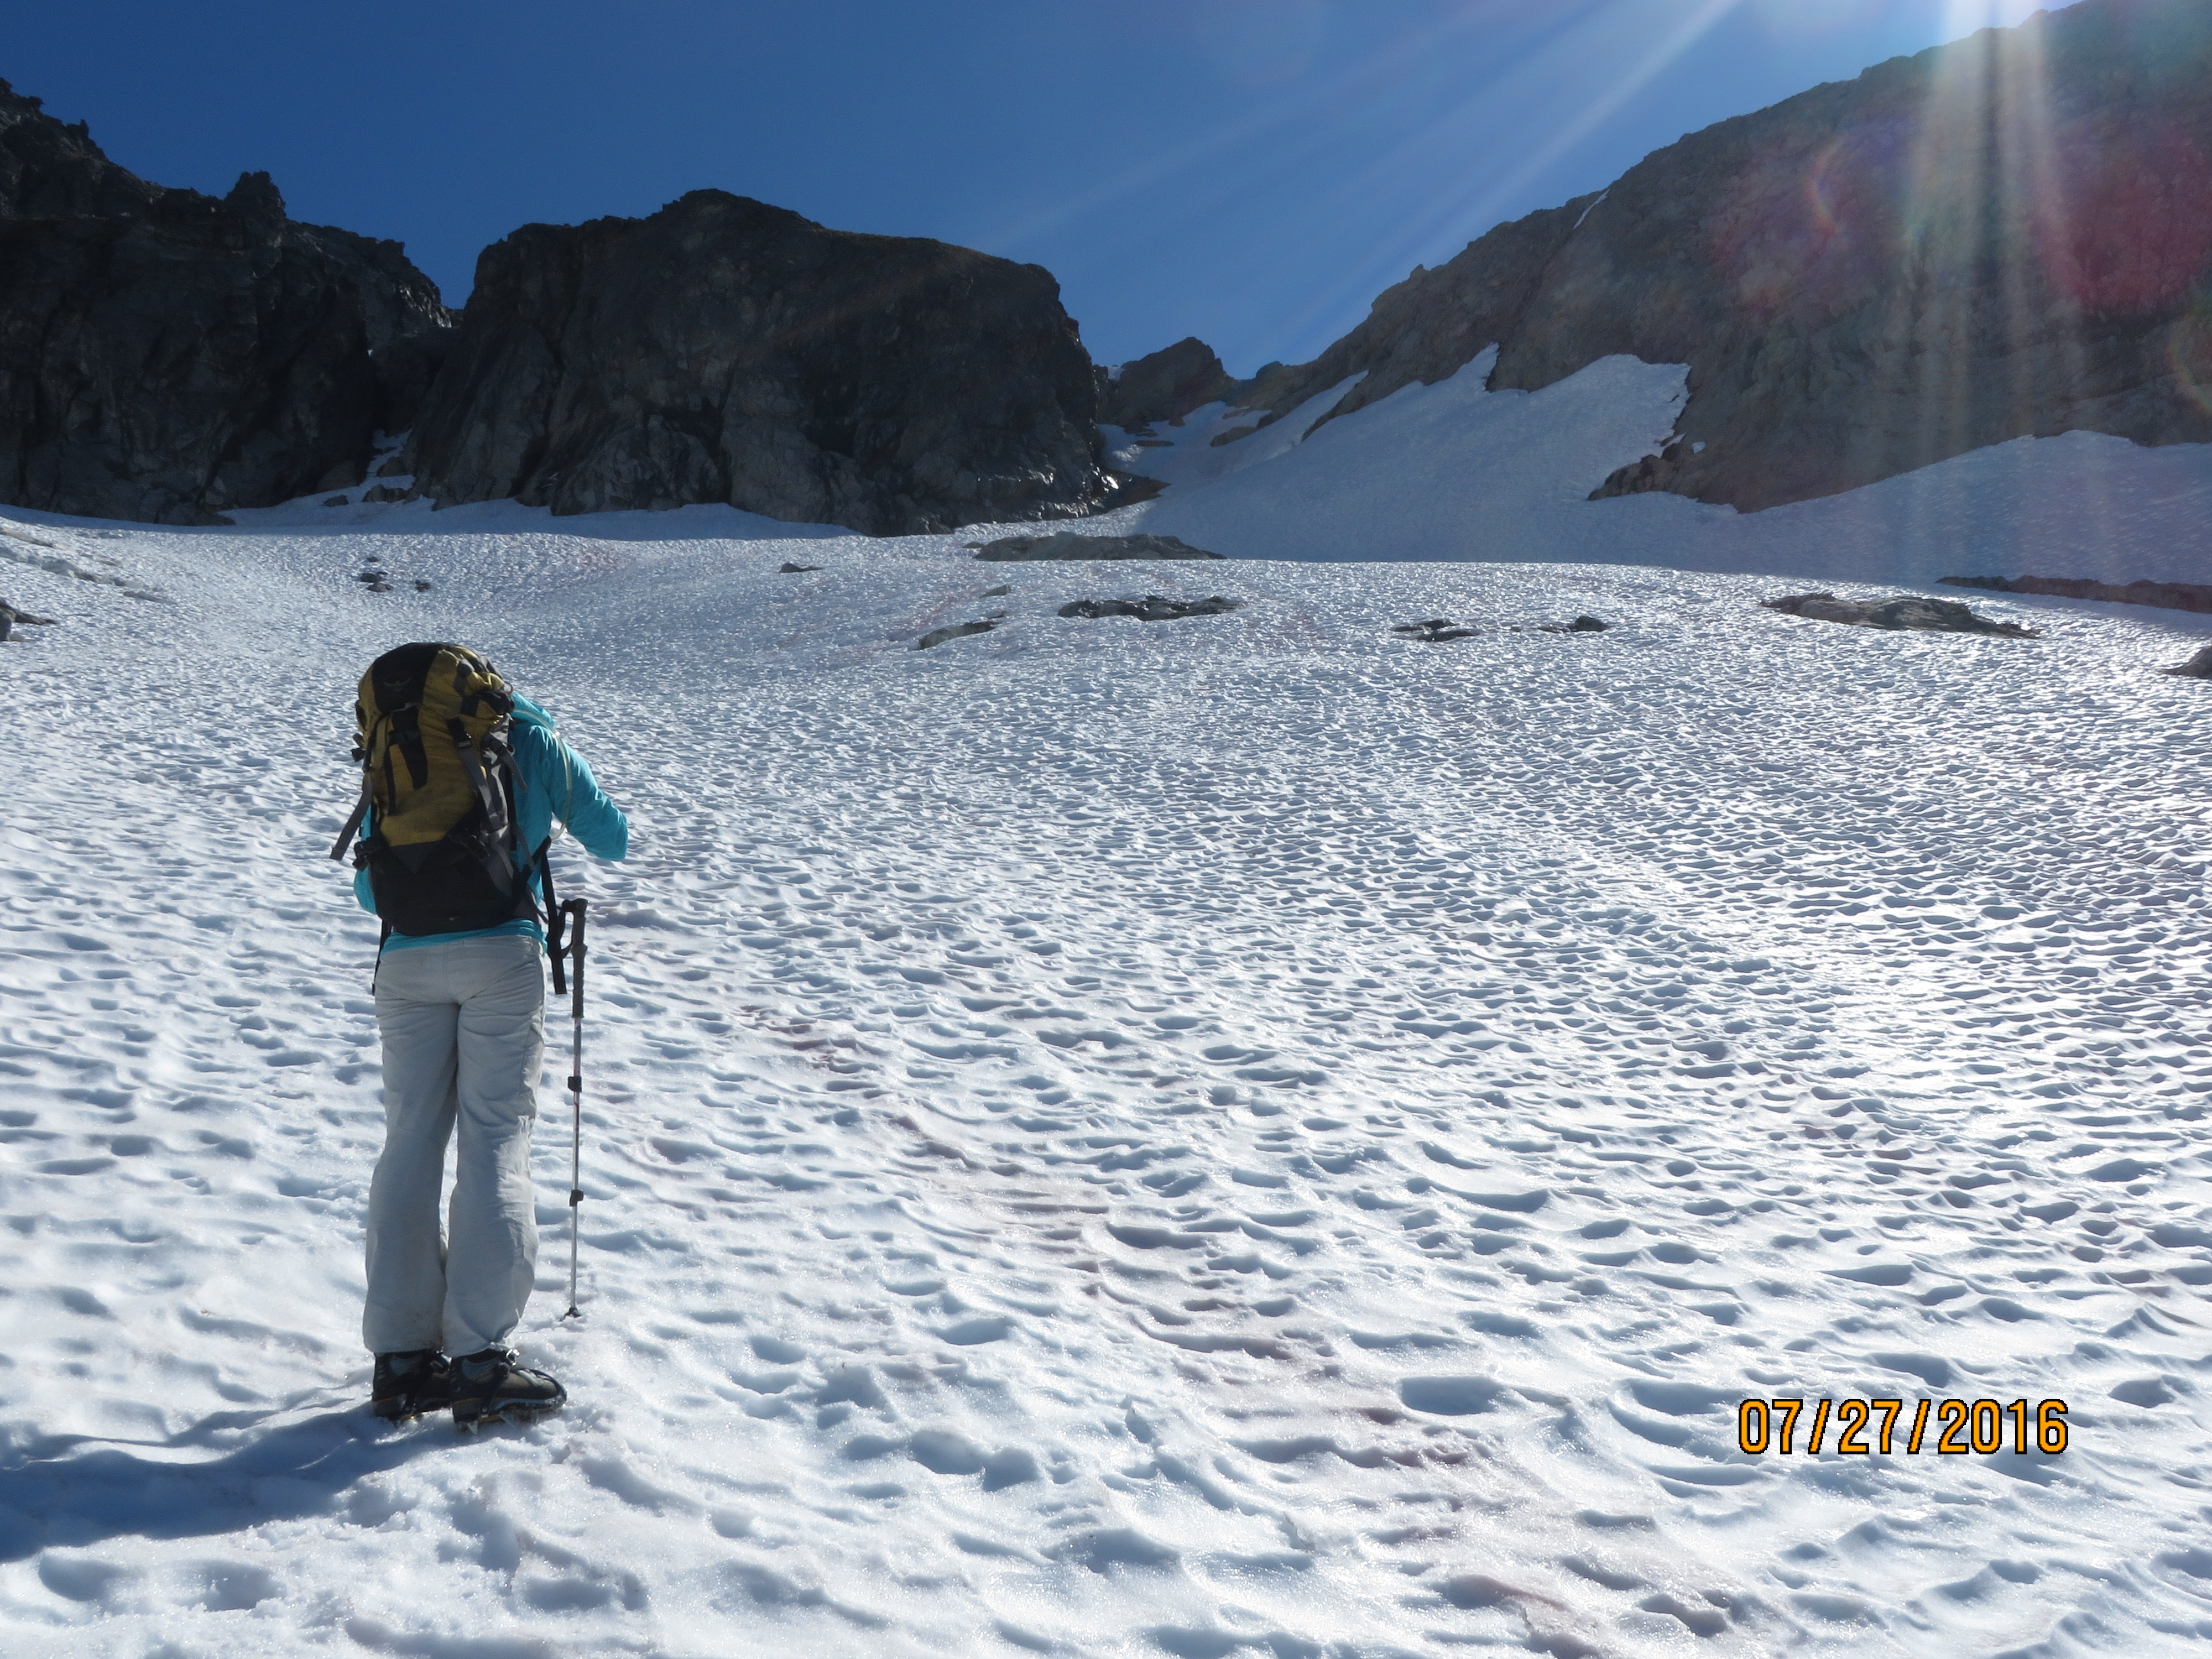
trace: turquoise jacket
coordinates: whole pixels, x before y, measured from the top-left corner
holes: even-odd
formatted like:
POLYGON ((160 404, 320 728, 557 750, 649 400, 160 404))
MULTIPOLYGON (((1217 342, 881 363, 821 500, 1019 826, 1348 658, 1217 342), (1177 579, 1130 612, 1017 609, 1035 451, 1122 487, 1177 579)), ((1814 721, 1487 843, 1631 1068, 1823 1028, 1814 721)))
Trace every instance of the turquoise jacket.
MULTIPOLYGON (((509 743, 513 751, 517 786, 515 807, 520 843, 519 860, 528 866, 528 879, 543 908, 544 895, 533 860, 538 848, 549 840, 556 815, 580 844, 600 859, 617 862, 627 857, 629 829, 625 816, 601 790, 586 763, 558 734, 550 714, 532 701, 516 695, 509 743)), ((544 939, 543 928, 535 918, 522 918, 488 929, 416 937, 392 933, 383 948, 395 950, 512 933, 544 939)), ((355 888, 361 907, 374 915, 375 908, 367 871, 356 872, 355 888)), ((373 814, 364 819, 359 834, 365 840, 373 833, 373 814)))

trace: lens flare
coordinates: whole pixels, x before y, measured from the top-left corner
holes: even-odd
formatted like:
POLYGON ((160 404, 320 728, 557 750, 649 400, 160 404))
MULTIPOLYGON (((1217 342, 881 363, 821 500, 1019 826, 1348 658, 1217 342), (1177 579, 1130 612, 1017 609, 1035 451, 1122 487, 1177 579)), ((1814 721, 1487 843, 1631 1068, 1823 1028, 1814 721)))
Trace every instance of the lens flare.
POLYGON ((1780 147, 1755 158, 1741 170, 1708 227, 1714 258, 1735 302, 1748 314, 1767 322, 1786 315, 1806 324, 1827 319, 1873 297, 1893 264, 1901 228, 1898 206, 1912 135, 1905 123, 1892 121, 1859 127, 1812 150, 1780 147))
POLYGON ((2212 290, 2199 295, 2192 309, 2170 326, 2166 343, 2170 368, 2178 389, 2194 406, 2212 415, 2212 290))

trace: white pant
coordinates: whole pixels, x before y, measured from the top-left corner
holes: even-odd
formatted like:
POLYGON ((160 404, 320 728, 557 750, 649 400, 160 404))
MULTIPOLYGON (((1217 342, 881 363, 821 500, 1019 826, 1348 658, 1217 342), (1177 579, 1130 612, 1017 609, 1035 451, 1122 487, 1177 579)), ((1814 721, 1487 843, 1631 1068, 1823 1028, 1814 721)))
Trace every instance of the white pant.
POLYGON ((532 1287, 537 1243, 529 1142, 544 1045, 544 988, 539 942, 526 936, 493 936, 386 951, 379 966, 375 1001, 382 1045, 386 1141, 370 1186, 363 1341, 377 1354, 435 1348, 465 1355, 503 1341, 517 1323, 532 1287), (440 1202, 447 1147, 459 1132, 448 1234, 441 1236, 440 1202))

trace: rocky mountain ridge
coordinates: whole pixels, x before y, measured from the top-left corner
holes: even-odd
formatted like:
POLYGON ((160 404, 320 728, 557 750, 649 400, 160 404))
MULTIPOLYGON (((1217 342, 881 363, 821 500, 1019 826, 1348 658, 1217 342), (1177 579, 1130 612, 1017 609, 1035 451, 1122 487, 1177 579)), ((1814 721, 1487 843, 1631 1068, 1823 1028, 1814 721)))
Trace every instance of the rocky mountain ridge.
MULTIPOLYGON (((2088 0, 1872 70, 1687 137, 1642 161, 1607 190, 1492 229, 1443 266, 1416 271, 1377 299, 1369 318, 1310 363, 1267 371, 1226 394, 1267 424, 1354 374, 1365 377, 1321 418, 1352 413, 1415 381, 1433 385, 1497 345, 1492 389, 1540 391, 1614 353, 1689 367, 1689 397, 1677 428, 1646 459, 1595 484, 1597 495, 1660 489, 1751 510, 1843 491, 2014 437, 2090 429, 2152 444, 2212 441, 2212 11, 2193 0, 2088 0)), ((1155 379, 1158 354, 1124 368, 1123 381, 1155 379)))
POLYGON ((457 317, 397 244, 292 221, 267 173, 246 173, 224 199, 149 183, 106 157, 82 124, 65 125, 0 82, 0 501, 61 513, 188 525, 362 482, 381 433, 412 432, 403 465, 438 504, 511 498, 568 513, 722 501, 771 516, 892 534, 984 521, 1071 517, 1107 500, 1110 483, 1098 467, 1093 370, 1048 272, 939 242, 831 232, 787 211, 717 191, 695 191, 646 219, 524 228, 484 252, 470 307, 457 317))
POLYGON ((784 520, 837 523, 884 536, 987 521, 1069 517, 1097 504, 1109 486, 1097 461, 1092 368, 1048 271, 935 241, 831 231, 787 210, 717 191, 697 191, 643 219, 605 218, 575 227, 528 225, 483 252, 449 366, 433 387, 405 459, 420 490, 443 503, 511 498, 563 514, 719 501, 784 520))
POLYGON ((0 500, 55 512, 183 524, 216 522, 226 507, 264 506, 358 479, 377 431, 410 424, 441 359, 453 319, 429 280, 406 259, 400 245, 291 221, 268 173, 245 173, 226 198, 151 185, 107 160, 82 125, 64 125, 0 81, 0 500))
POLYGON ((411 430, 402 466, 437 504, 511 498, 564 514, 711 502, 884 534, 1080 514, 1158 493, 1159 481, 1105 475, 1097 422, 1137 434, 1217 400, 1253 413, 1213 441, 1231 444, 1351 380, 1322 422, 1449 376, 1495 345, 1492 390, 1540 391, 1615 354, 1689 367, 1687 404, 1648 456, 1590 485, 1595 496, 1662 489, 1751 510, 1849 489, 2011 438, 2088 429, 2154 445, 2212 440, 2212 9, 2197 0, 2085 0, 1721 123, 1649 155, 1609 188, 1496 228, 1436 270, 1417 269, 1320 357, 1238 381, 1194 338, 1106 373, 1092 368, 1049 272, 937 242, 840 232, 722 191, 696 191, 647 217, 524 228, 484 252, 469 307, 456 318, 397 244, 293 222, 268 174, 246 173, 223 199, 146 183, 0 82, 0 501, 61 512, 186 524, 362 482, 379 434, 411 430))

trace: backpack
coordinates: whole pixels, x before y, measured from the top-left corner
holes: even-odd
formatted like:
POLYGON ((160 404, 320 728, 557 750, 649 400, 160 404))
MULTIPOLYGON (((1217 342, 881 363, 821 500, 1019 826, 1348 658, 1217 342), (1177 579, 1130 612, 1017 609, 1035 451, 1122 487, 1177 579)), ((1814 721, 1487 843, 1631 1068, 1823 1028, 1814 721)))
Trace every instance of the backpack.
POLYGON ((376 659, 359 682, 354 757, 363 768, 361 796, 330 857, 337 860, 373 807, 372 834, 355 848, 354 865, 366 871, 383 931, 414 937, 477 931, 538 914, 526 872, 514 811, 515 775, 506 738, 514 702, 490 661, 459 644, 429 642, 404 645, 376 659))

